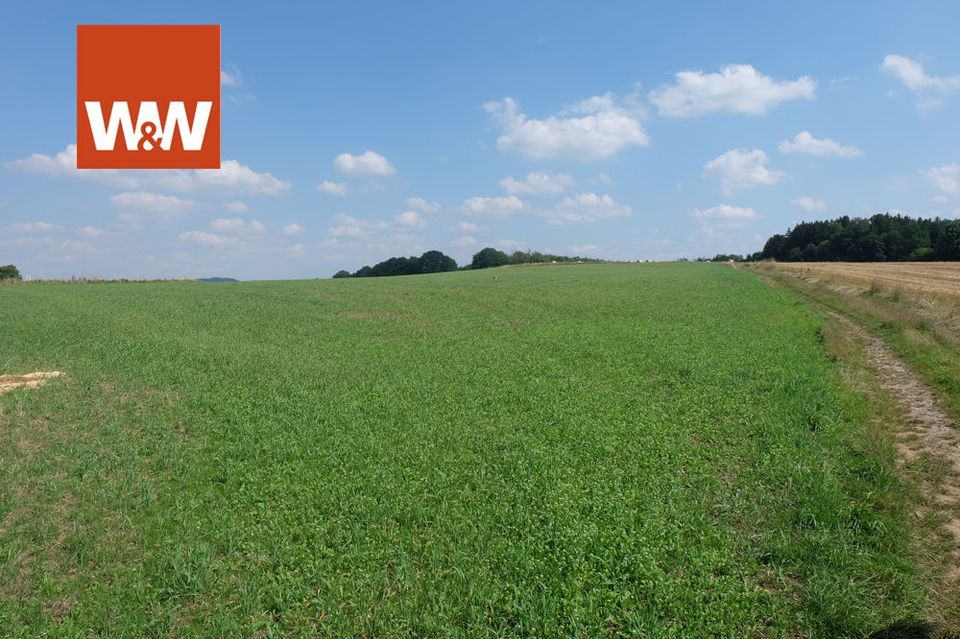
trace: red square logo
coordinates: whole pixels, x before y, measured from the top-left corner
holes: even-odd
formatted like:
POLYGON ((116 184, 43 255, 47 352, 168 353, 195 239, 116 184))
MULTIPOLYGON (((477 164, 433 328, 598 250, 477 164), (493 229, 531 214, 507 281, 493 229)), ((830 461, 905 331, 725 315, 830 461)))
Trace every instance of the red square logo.
POLYGON ((79 25, 77 29, 77 169, 153 169, 220 168, 220 25, 79 25))

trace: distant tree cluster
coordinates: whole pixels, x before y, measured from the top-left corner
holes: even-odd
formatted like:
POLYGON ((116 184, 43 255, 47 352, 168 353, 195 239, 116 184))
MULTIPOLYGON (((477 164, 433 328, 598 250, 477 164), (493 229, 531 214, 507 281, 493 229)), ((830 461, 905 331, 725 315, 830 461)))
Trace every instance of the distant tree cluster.
POLYGON ((341 270, 334 274, 333 278, 358 277, 373 277, 435 273, 453 271, 457 270, 458 266, 455 260, 439 251, 433 250, 424 253, 419 257, 393 257, 372 266, 364 266, 352 274, 345 270, 341 270))
MULTIPOLYGON (((425 253, 419 257, 392 257, 373 266, 365 266, 353 273, 341 270, 334 274, 333 278, 362 277, 372 277, 445 272, 459 270, 455 260, 439 251, 433 250, 425 253)), ((602 262, 596 259, 545 254, 535 251, 519 251, 509 254, 491 247, 486 247, 474 254, 470 264, 463 269, 482 269, 510 265, 554 263, 569 263, 602 262)))
POLYGON ((468 268, 473 269, 479 269, 510 265, 540 264, 555 263, 581 263, 588 262, 597 263, 603 261, 597 259, 546 254, 536 251, 516 251, 509 255, 496 249, 487 247, 475 254, 468 268))
POLYGON ((22 277, 17 267, 12 264, 0 266, 0 280, 20 280, 22 277))
MULTIPOLYGON (((783 234, 774 235, 766 243, 762 251, 749 256, 749 260, 772 259, 791 262, 806 261, 835 261, 868 262, 887 261, 960 260, 960 220, 916 219, 900 215, 878 214, 868 218, 852 218, 845 216, 833 220, 800 223, 783 234)), ((740 256, 717 256, 734 259, 740 256)))
POLYGON ((707 259, 699 259, 696 261, 728 262, 739 262, 744 261, 745 258, 741 255, 737 254, 716 254, 713 258, 707 259))
POLYGON ((528 264, 561 263, 599 263, 603 261, 595 258, 586 258, 579 256, 566 256, 547 254, 536 251, 516 251, 507 257, 509 264, 517 265, 528 264))

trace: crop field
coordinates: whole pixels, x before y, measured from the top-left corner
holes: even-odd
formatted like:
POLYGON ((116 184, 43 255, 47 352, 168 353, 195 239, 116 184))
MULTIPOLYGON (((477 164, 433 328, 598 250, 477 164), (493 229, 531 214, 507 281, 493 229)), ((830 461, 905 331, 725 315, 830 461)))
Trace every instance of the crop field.
POLYGON ((0 375, 59 370, 63 375, 0 394, 0 637, 331 636, 637 636, 816 637, 863 636, 924 615, 927 604, 911 543, 907 489, 896 476, 893 443, 881 432, 866 436, 870 405, 846 386, 822 344, 821 320, 809 306, 745 271, 711 263, 514 268, 407 277, 247 283, 24 284, 0 287, 0 375))
POLYGON ((951 297, 955 300, 960 300, 960 262, 897 262, 863 263, 827 262, 799 263, 784 262, 777 264, 777 268, 794 272, 800 272, 813 277, 827 277, 868 288, 875 285, 921 294, 951 297))

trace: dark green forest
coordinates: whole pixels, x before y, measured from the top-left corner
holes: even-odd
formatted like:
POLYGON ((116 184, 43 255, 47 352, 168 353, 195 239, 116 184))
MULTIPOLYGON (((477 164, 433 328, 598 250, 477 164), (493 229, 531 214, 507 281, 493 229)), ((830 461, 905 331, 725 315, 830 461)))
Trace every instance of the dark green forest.
POLYGON ((960 220, 912 218, 901 215, 877 214, 867 218, 843 216, 832 220, 799 223, 784 234, 777 234, 768 239, 762 251, 746 257, 727 255, 718 256, 713 259, 775 260, 791 262, 806 261, 845 261, 854 262, 960 260, 960 220))
MULTIPOLYGON (((460 269, 454 259, 436 250, 431 250, 418 257, 393 257, 371 266, 364 266, 352 274, 344 269, 334 274, 333 278, 362 277, 374 277, 431 273, 454 271, 460 269)), ((461 268, 466 269, 480 269, 511 265, 561 263, 601 262, 600 260, 576 256, 572 257, 547 254, 536 251, 519 251, 509 254, 491 247, 487 247, 474 254, 470 264, 461 268)))

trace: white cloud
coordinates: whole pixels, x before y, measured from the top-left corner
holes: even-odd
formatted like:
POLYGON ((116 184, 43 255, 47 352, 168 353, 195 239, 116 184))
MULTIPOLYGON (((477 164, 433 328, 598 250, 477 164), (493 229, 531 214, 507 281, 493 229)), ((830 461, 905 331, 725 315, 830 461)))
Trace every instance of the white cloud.
POLYGON ((463 206, 463 210, 468 213, 483 215, 506 215, 517 212, 524 209, 525 205, 519 198, 514 195, 500 197, 483 197, 479 196, 470 198, 464 201, 463 206))
POLYGON ((290 191, 291 183, 276 178, 269 173, 259 173, 234 160, 224 160, 219 169, 129 171, 102 169, 76 169, 76 144, 71 144, 54 156, 36 153, 28 157, 5 163, 6 167, 12 170, 58 177, 73 177, 86 179, 130 190, 155 189, 183 192, 207 190, 245 193, 255 195, 278 195, 290 191))
POLYGON ((263 234, 266 230, 266 226, 262 223, 256 220, 247 221, 240 218, 219 218, 212 221, 210 224, 211 229, 220 233, 224 233, 240 235, 258 235, 263 234))
POLYGON ((234 201, 225 204, 225 208, 230 211, 236 213, 245 213, 249 211, 249 207, 245 203, 241 201, 234 201))
POLYGON ((76 232, 83 237, 90 239, 102 236, 105 232, 104 230, 96 227, 90 226, 85 226, 81 228, 76 232))
POLYGON ((649 138, 640 123, 639 114, 635 108, 619 103, 612 93, 602 96, 595 96, 581 102, 569 109, 542 119, 533 119, 520 112, 516 101, 509 97, 483 104, 485 109, 503 131, 496 143, 499 149, 535 159, 566 157, 589 161, 609 157, 631 146, 649 146, 649 138))
POLYGON ((843 145, 833 139, 817 139, 808 131, 799 132, 792 140, 781 141, 778 147, 781 153, 788 154, 800 154, 824 157, 853 158, 862 155, 862 151, 856 147, 843 145))
POLYGON ((960 164, 950 164, 931 168, 927 170, 926 175, 927 179, 937 188, 945 194, 955 194, 960 193, 960 164))
POLYGON ((300 225, 296 223, 292 223, 283 226, 282 229, 283 233, 288 236, 297 236, 303 234, 304 228, 300 225))
POLYGON ((500 181, 500 184, 508 194, 523 194, 546 195, 562 193, 573 184, 573 178, 567 174, 554 174, 546 172, 529 172, 522 182, 512 177, 507 177, 500 181))
POLYGON ((705 219, 739 221, 756 219, 758 216, 754 209, 750 207, 739 207, 726 204, 722 204, 703 210, 696 210, 691 213, 694 218, 705 219))
POLYGON ((347 153, 340 154, 334 160, 334 166, 342 173, 353 176, 383 176, 392 175, 396 172, 394 168, 385 157, 371 150, 368 150, 358 156, 347 153))
POLYGON ((317 186, 317 190, 336 196, 341 197, 345 196, 347 192, 347 185, 342 182, 324 181, 317 186))
POLYGON ((32 222, 28 223, 15 223, 5 228, 12 233, 48 233, 58 231, 62 229, 62 227, 58 225, 45 222, 32 222))
POLYGON ((708 235, 714 235, 718 230, 738 228, 742 227, 747 223, 758 218, 758 215, 752 207, 739 207, 726 204, 721 204, 704 210, 695 210, 690 213, 691 217, 699 221, 701 230, 708 235))
POLYGON ((203 231, 187 231, 179 234, 178 236, 181 241, 191 242, 205 246, 215 247, 236 246, 241 241, 234 237, 203 231))
POLYGON ((472 222, 466 221, 460 221, 457 225, 458 230, 470 233, 474 233, 479 231, 482 228, 476 224, 472 222))
POLYGON ((806 75, 794 81, 779 81, 760 73, 750 65, 728 65, 721 68, 721 72, 707 74, 700 71, 682 71, 675 74, 676 83, 653 91, 649 97, 661 115, 669 117, 698 117, 713 113, 729 113, 753 115, 763 115, 772 107, 784 102, 797 99, 812 99, 815 94, 817 83, 806 75))
POLYGON ((125 192, 114 195, 109 198, 112 205, 127 212, 134 211, 140 211, 154 214, 159 218, 165 220, 175 219, 196 205, 194 201, 179 198, 175 196, 146 192, 125 192))
POLYGON ((406 200, 408 206, 412 209, 425 213, 434 213, 440 210, 440 203, 429 201, 419 197, 411 197, 406 200))
POLYGON ((394 217, 394 221, 397 225, 412 227, 423 227, 427 226, 427 222, 419 212, 413 210, 409 210, 394 217))
POLYGON ((706 163, 704 170, 707 175, 720 181, 722 185, 724 192, 729 193, 736 189, 747 189, 759 186, 776 184, 783 176, 782 172, 768 169, 769 158, 764 151, 757 149, 753 150, 733 149, 706 163))
POLYGON ((827 205, 825 201, 806 196, 802 196, 792 200, 791 203, 809 212, 817 212, 825 210, 827 205))
POLYGON ((475 246, 477 243, 474 237, 470 236, 462 236, 451 241, 450 244, 451 246, 459 248, 464 248, 468 247, 475 246))
POLYGON ((231 73, 221 70, 220 74, 221 86, 235 88, 241 86, 241 80, 238 72, 231 73))
POLYGON ((567 197, 557 205, 556 210, 546 213, 552 222, 560 224, 568 222, 586 222, 590 223, 605 219, 624 217, 629 217, 632 213, 631 207, 617 202, 610 195, 600 195, 590 192, 567 197))
POLYGON ((288 192, 291 186, 289 182, 279 180, 268 173, 257 173, 248 167, 233 160, 226 160, 221 163, 221 169, 202 169, 193 171, 193 177, 199 188, 208 187, 218 189, 255 194, 277 195, 288 192))
POLYGON ((945 94, 949 94, 960 90, 960 75, 948 76, 929 76, 920 63, 910 58, 904 56, 891 54, 886 56, 881 66, 882 70, 900 80, 906 87, 915 92, 923 92, 927 91, 945 94))
POLYGON ((304 243, 298 243, 293 245, 288 249, 291 256, 296 258, 303 257, 306 252, 304 243))
POLYGON ((332 237, 338 238, 349 237, 361 237, 377 231, 383 231, 388 229, 389 225, 381 221, 368 221, 341 214, 336 217, 338 224, 328 228, 328 234, 332 237))

